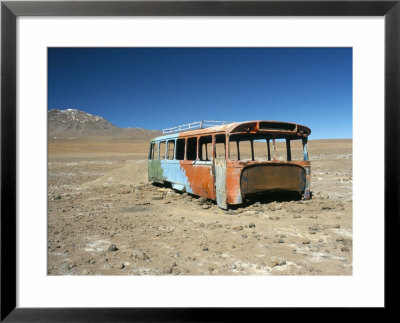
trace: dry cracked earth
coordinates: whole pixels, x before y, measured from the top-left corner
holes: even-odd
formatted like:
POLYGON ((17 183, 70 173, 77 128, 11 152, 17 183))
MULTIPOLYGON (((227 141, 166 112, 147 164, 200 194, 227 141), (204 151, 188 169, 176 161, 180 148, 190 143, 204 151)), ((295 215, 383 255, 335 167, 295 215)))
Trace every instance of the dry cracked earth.
POLYGON ((167 188, 147 183, 146 141, 136 147, 134 154, 123 150, 108 152, 103 150, 87 153, 74 149, 73 144, 68 150, 52 149, 55 143, 49 142, 48 171, 48 275, 352 275, 352 140, 339 141, 310 141, 310 158, 312 162, 311 187, 313 198, 307 201, 299 200, 294 195, 277 193, 254 196, 242 205, 225 211, 218 208, 215 203, 186 193, 182 194, 167 188))

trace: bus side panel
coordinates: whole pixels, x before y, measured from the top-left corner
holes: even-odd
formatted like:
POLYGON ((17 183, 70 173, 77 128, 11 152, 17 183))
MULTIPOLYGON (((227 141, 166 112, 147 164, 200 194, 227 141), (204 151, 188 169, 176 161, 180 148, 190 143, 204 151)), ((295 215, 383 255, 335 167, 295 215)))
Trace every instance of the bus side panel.
POLYGON ((163 183, 163 180, 162 173, 160 170, 160 161, 158 160, 149 160, 148 163, 148 181, 152 182, 156 182, 163 183), (161 174, 161 178, 160 176, 161 174))
POLYGON ((185 186, 187 192, 192 193, 192 192, 189 185, 188 179, 185 175, 184 171, 181 169, 179 161, 175 160, 164 160, 162 161, 161 162, 161 167, 160 169, 163 175, 164 182, 165 181, 167 181, 173 184, 176 184, 185 186))
POLYGON ((216 196, 214 182, 214 176, 212 172, 212 167, 211 163, 208 165, 197 165, 192 163, 194 162, 181 161, 180 165, 185 175, 188 180, 188 185, 190 189, 193 194, 215 200, 216 196))
POLYGON ((230 166, 228 163, 226 170, 226 176, 227 198, 227 203, 230 204, 241 204, 242 202, 242 198, 240 182, 242 167, 236 167, 230 166))

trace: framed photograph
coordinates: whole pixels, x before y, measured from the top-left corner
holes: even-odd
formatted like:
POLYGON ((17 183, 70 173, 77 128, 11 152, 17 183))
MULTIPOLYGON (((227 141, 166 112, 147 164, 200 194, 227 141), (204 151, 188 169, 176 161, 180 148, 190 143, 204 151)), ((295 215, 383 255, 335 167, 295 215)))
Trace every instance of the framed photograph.
POLYGON ((317 307, 392 307, 387 282, 398 281, 388 272, 387 255, 395 252, 391 239, 398 231, 398 188, 399 28, 399 1, 209 1, 125 1, 121 2, 5 1, 1 3, 1 80, 2 191, 1 204, 1 319, 5 321, 38 320, 64 321, 185 320, 208 320, 211 312, 214 319, 226 320, 226 308, 317 307))

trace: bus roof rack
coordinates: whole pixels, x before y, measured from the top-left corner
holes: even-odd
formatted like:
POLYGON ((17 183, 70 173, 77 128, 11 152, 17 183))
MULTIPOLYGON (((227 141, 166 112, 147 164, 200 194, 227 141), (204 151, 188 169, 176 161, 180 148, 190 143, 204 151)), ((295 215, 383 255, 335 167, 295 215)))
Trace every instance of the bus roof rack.
POLYGON ((221 121, 207 120, 203 120, 201 121, 196 121, 192 123, 182 125, 170 128, 164 129, 163 130, 163 134, 169 134, 198 129, 206 128, 223 125, 228 124, 233 122, 229 121, 221 121))

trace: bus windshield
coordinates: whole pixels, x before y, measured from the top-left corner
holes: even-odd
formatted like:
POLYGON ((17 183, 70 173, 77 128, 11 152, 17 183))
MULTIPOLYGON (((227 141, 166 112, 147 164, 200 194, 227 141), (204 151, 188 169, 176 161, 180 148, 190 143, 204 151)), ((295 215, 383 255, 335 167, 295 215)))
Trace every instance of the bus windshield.
POLYGON ((297 136, 282 136, 276 135, 274 139, 271 135, 263 134, 232 134, 229 138, 229 159, 233 161, 269 161, 273 160, 284 161, 296 161, 307 160, 307 139, 303 140, 297 136))

